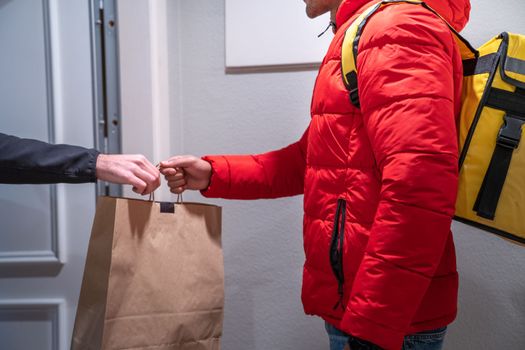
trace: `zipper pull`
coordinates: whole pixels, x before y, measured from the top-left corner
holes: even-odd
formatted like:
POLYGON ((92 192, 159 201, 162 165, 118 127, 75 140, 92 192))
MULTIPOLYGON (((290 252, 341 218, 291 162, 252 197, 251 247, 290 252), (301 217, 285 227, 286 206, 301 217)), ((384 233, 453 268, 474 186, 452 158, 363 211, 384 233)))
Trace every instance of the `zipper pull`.
POLYGON ((320 37, 327 32, 330 27, 336 28, 336 23, 332 21, 330 21, 328 25, 324 31, 317 36, 318 38, 320 37))

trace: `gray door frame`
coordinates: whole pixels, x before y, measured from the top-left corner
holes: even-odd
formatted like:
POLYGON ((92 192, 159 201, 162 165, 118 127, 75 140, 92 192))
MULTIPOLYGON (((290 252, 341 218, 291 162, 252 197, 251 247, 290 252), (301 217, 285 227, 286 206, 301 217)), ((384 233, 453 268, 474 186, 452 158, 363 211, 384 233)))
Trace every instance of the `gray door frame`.
MULTIPOLYGON (((118 41, 117 5, 116 0, 90 0, 92 55, 94 109, 95 113, 94 119, 95 127, 95 145, 98 150, 104 153, 121 153, 121 113, 120 90, 118 41)), ((122 186, 100 181, 97 185, 97 195, 122 196, 122 186)))

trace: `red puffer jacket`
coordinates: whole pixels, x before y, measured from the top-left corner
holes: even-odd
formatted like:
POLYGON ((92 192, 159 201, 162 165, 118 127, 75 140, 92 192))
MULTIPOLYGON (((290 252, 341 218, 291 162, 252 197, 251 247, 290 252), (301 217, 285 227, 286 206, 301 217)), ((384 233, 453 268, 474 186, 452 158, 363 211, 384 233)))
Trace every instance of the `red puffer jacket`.
MULTIPOLYGON (((370 19, 360 41, 358 60, 358 77, 361 111, 351 105, 341 77, 341 46, 344 32, 354 17, 374 2, 369 0, 343 0, 337 12, 337 31, 320 68, 312 97, 310 125, 300 141, 280 150, 258 155, 205 156, 214 168, 210 187, 202 193, 206 196, 236 199, 272 198, 304 193, 304 246, 306 258, 304 266, 302 297, 305 313, 317 315, 344 331, 388 349, 400 349, 404 335, 445 326, 453 321, 456 315, 458 280, 453 239, 450 230, 456 196, 458 153, 456 135, 456 119, 459 113, 462 70, 461 59, 452 35, 442 20, 420 6, 402 4, 383 8, 370 19)), ((469 0, 426 0, 459 31, 466 25, 470 8, 469 0)))

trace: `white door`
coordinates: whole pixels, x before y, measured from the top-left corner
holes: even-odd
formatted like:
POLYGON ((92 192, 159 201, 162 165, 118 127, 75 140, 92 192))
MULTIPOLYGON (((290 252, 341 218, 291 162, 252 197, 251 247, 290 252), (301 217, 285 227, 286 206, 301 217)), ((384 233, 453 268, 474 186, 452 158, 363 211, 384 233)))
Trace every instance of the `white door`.
MULTIPOLYGON (((95 184, 65 185, 0 185, 0 350, 31 350, 68 349, 69 345, 95 203, 95 184)), ((84 0, 0 0, 0 132, 57 143, 67 143, 90 147, 94 147, 94 102, 90 24, 90 1, 84 0)))

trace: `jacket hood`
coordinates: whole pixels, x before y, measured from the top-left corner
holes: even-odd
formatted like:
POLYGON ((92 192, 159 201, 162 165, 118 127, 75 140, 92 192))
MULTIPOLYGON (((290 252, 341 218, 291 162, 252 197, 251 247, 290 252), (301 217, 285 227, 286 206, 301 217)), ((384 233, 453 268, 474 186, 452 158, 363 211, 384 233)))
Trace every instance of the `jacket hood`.
MULTIPOLYGON (((468 21, 470 12, 470 0, 424 0, 428 5, 439 13, 442 17, 446 19, 451 26, 459 32, 464 28, 468 21)), ((364 6, 371 5, 379 0, 343 0, 338 9, 336 16, 336 26, 338 28, 364 6)))

